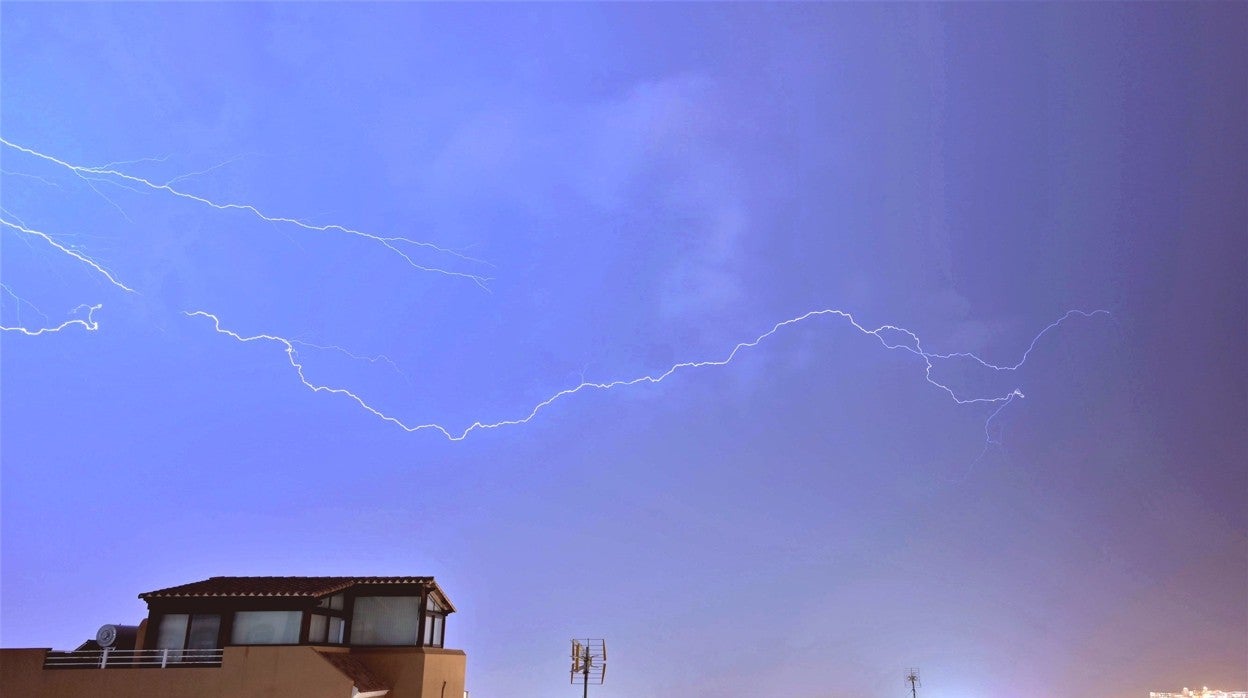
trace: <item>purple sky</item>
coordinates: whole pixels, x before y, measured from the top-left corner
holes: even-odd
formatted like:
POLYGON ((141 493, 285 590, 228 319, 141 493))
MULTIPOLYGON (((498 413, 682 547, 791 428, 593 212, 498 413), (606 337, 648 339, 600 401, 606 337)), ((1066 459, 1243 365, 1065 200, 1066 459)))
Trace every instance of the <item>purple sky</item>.
POLYGON ((1248 4, 806 5, 4 4, 0 9, 0 116, 2 327, 56 327, 95 303, 96 332, 77 324, 37 336, 0 331, 0 645, 73 647, 105 622, 136 622, 145 612, 137 593, 215 575, 434 574, 460 610, 448 623, 448 645, 466 649, 473 698, 566 695, 568 639, 606 636, 612 662, 599 696, 903 696, 905 667, 921 666, 927 697, 1133 696, 1187 685, 1248 689, 1248 60, 1248 4), (661 381, 561 396, 528 421, 449 440, 434 428, 407 432, 342 395, 308 390, 276 341, 239 342, 186 311, 213 312, 231 332, 294 339, 309 384, 344 388, 405 425, 437 424, 457 435, 474 423, 524 419, 541 402, 576 385, 658 375, 682 361, 717 360, 781 322, 822 308, 848 311, 867 328, 893 323, 919 334, 928 353, 973 352, 992 364, 1016 364, 1039 331, 1072 308, 1113 314, 1072 318, 1043 336, 1018 371, 990 371, 965 359, 935 360, 931 380, 969 398, 1023 393, 984 428, 999 403, 961 404, 925 378, 921 356, 887 348, 838 317, 818 316, 788 325, 723 366, 681 370, 661 381), (150 158, 113 169, 163 185, 175 190, 333 229, 312 230, 39 159, 16 145, 83 167, 150 158), (393 242, 421 271, 378 238, 424 240, 461 255, 393 242), (135 293, 125 292, 71 253, 98 262, 135 293), (315 344, 388 359, 364 362, 315 344))

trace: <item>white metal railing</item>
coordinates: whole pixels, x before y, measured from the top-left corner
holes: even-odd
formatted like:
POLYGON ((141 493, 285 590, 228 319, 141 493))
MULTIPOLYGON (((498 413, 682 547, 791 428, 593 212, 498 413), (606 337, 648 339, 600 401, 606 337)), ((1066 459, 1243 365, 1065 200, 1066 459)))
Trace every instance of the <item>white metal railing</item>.
POLYGON ((154 667, 162 668, 196 666, 221 666, 223 649, 178 649, 122 650, 105 649, 84 651, 49 651, 45 657, 44 668, 121 668, 154 667))

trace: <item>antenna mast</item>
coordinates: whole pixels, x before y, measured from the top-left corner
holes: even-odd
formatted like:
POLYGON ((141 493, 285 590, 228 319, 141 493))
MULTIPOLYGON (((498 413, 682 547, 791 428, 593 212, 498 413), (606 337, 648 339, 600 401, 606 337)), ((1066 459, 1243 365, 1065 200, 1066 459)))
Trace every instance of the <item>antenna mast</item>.
POLYGON ((910 684, 912 694, 912 698, 917 698, 916 686, 921 685, 918 668, 911 668, 906 671, 905 681, 910 684))
POLYGON ((605 680, 606 658, 605 639, 572 639, 570 682, 573 685, 578 682, 578 674, 583 687, 583 698, 588 698, 588 686, 592 683, 596 685, 602 685, 605 680))

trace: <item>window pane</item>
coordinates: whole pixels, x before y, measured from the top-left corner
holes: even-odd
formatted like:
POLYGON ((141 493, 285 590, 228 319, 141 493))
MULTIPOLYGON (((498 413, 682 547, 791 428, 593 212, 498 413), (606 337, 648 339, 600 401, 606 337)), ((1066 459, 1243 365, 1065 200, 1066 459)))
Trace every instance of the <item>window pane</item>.
POLYGON ((416 645, 419 617, 420 597, 357 597, 355 601, 352 622, 351 643, 361 645, 416 645))
POLYGON ((220 621, 220 616, 215 614, 208 615, 204 614, 197 614, 191 617, 189 638, 187 647, 191 649, 213 649, 218 648, 220 621))
POLYGON ((162 617, 157 637, 156 649, 182 649, 186 638, 186 631, 189 618, 188 614, 167 614, 162 617))
POLYGON ((432 645, 440 648, 443 644, 443 640, 445 617, 443 616, 436 616, 434 620, 434 632, 432 645))
POLYGON ((326 597, 318 600, 317 607, 322 608, 330 608, 330 597, 326 597))
POLYGON ((342 594, 338 594, 330 597, 330 605, 329 607, 333 610, 342 610, 344 598, 342 594))
POLYGON ((327 616, 316 614, 312 614, 310 618, 308 638, 308 642, 319 643, 324 643, 326 639, 327 627, 327 616))
POLYGON ((431 614, 427 614, 426 616, 423 634, 423 642, 424 646, 433 646, 433 621, 435 617, 431 614))
POLYGON ((327 638, 327 642, 340 645, 343 641, 343 635, 345 624, 343 619, 335 617, 330 617, 327 638))
POLYGON ((241 645, 270 644, 298 644, 300 625, 302 614, 298 611, 242 611, 235 614, 232 636, 232 644, 241 645))

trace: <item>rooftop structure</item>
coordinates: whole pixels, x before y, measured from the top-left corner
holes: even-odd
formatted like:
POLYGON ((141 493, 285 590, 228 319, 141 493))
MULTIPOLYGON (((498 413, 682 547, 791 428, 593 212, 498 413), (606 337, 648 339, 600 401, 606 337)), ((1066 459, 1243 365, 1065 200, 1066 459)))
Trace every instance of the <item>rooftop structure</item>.
POLYGON ((466 658, 461 650, 445 649, 446 617, 456 610, 432 577, 214 577, 204 580, 138 594, 148 604, 148 617, 137 626, 107 625, 75 650, 55 652, 44 648, 0 650, 0 694, 71 698, 106 695, 124 698, 157 695, 169 698, 204 698, 260 696, 314 698, 445 698, 462 696, 466 658))

